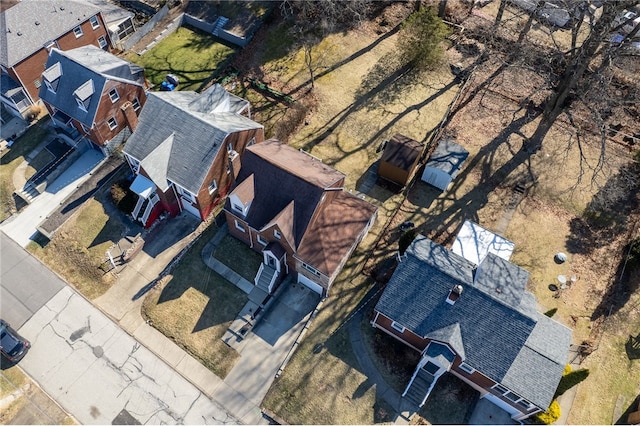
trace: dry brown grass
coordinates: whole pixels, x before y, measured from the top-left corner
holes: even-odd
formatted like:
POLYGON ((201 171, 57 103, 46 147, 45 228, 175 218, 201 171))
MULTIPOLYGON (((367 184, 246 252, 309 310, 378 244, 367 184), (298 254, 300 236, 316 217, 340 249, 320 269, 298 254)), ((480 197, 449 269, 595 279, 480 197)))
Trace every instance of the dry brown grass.
POLYGON ((114 279, 109 273, 105 273, 101 267, 108 259, 106 253, 119 239, 125 231, 125 227, 116 215, 110 216, 102 202, 92 197, 58 230, 51 241, 45 242, 31 242, 26 248, 89 299, 95 299, 107 291, 114 279))

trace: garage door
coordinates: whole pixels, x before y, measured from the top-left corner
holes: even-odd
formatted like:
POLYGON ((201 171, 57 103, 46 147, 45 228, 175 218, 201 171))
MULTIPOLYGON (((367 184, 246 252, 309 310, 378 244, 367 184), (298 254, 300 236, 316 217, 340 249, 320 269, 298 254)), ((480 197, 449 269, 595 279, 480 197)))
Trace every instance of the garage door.
POLYGON ((300 283, 306 286, 315 292, 321 295, 323 294, 323 287, 316 283, 312 281, 312 280, 301 274, 298 274, 298 283, 300 283))
POLYGON ((512 406, 493 394, 487 393, 483 397, 508 413, 513 417, 515 415, 521 412, 512 406))
POLYGON ((180 201, 184 211, 186 211, 201 219, 200 213, 198 209, 194 206, 187 200, 181 197, 180 196, 180 201))

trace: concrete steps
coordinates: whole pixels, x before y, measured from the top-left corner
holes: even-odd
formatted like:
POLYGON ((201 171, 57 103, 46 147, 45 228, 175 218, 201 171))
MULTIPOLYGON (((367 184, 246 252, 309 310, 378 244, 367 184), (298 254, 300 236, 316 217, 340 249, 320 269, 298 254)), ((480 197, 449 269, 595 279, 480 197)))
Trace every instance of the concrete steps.
POLYGON ((435 381, 435 377, 433 375, 422 369, 421 368, 411 384, 407 393, 404 397, 410 402, 417 406, 421 406, 422 402, 425 398, 429 391, 433 382, 435 381))
POLYGON ((278 272, 274 269, 264 264, 262 272, 258 278, 257 287, 264 291, 268 294, 269 292, 269 285, 273 276, 278 272))
POLYGON ((217 20, 214 28, 212 32, 213 36, 218 36, 219 33, 224 27, 229 20, 229 19, 223 16, 220 16, 217 20))
POLYGON ((41 193, 30 183, 23 187, 23 189, 19 190, 16 191, 16 194, 26 202, 29 204, 41 193))

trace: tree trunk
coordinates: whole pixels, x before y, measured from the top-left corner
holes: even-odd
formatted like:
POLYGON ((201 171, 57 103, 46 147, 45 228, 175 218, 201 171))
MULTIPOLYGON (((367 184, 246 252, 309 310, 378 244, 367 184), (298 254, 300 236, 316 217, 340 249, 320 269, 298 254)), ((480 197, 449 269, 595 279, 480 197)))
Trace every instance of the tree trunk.
POLYGON ((546 100, 542 118, 532 136, 524 141, 523 149, 529 152, 535 152, 541 149, 544 138, 557 118, 563 111, 566 101, 587 69, 602 43, 608 39, 608 35, 613 22, 618 14, 628 6, 627 2, 605 2, 602 15, 595 25, 585 41, 571 58, 556 89, 546 100))
POLYGON ((312 46, 310 45, 305 45, 304 49, 305 59, 305 63, 308 69, 310 76, 311 87, 312 91, 314 89, 315 81, 315 77, 313 67, 312 46))
POLYGON ((498 27, 501 22, 502 18, 506 5, 506 0, 500 0, 500 3, 496 18, 494 22, 493 27, 494 30, 498 27))
POLYGON ((540 10, 541 10, 545 3, 545 1, 540 1, 536 6, 534 10, 530 13, 529 17, 525 25, 520 32, 517 40, 517 44, 521 44, 527 34, 530 30, 534 20, 540 10))

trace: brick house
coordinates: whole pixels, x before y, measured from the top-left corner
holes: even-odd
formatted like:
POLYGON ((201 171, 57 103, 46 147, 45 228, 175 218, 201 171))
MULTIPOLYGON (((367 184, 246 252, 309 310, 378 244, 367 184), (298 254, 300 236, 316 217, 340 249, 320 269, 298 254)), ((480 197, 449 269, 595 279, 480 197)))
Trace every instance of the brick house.
POLYGON ((63 50, 68 50, 87 45, 94 45, 106 50, 110 48, 110 42, 107 30, 99 8, 87 2, 75 0, 23 0, 0 13, 0 65, 1 93, 0 100, 15 116, 26 115, 30 106, 39 100, 39 93, 42 83, 41 76, 48 58, 48 51, 53 47, 63 50))
POLYGON ((475 247, 464 241, 455 241, 459 249, 449 250, 420 235, 406 251, 375 307, 372 324, 423 355, 402 396, 419 407, 425 403, 438 378, 447 371, 480 392, 481 396, 508 412, 514 420, 520 421, 547 409, 550 405, 568 359, 572 332, 563 325, 537 311, 535 296, 525 290, 529 273, 506 260, 510 253, 507 240, 474 238, 481 243, 475 247), (470 253, 473 261, 461 256, 461 252, 470 253))
POLYGON ((184 210, 204 220, 219 201, 223 199, 240 169, 240 159, 247 146, 264 141, 264 127, 249 118, 249 102, 229 93, 221 86, 216 84, 200 94, 192 91, 160 92, 150 92, 138 118, 138 125, 126 144, 123 152, 135 176, 131 189, 139 198, 133 213, 134 218, 148 227, 164 210, 173 216, 184 210))
POLYGON ((40 89, 40 96, 60 134, 67 136, 66 140, 74 145, 83 140, 87 140, 106 154, 119 145, 130 136, 137 123, 137 117, 146 100, 146 93, 149 87, 144 75, 144 69, 91 45, 66 51, 62 51, 55 48, 51 49, 45 70, 42 74, 42 85, 40 89))
POLYGON ((345 175, 306 153, 294 149, 274 139, 248 147, 242 159, 242 166, 236 182, 228 196, 224 209, 230 233, 264 256, 254 284, 271 294, 284 275, 292 273, 298 282, 325 296, 347 260, 368 231, 375 218, 377 210, 375 206, 344 189, 345 175))

